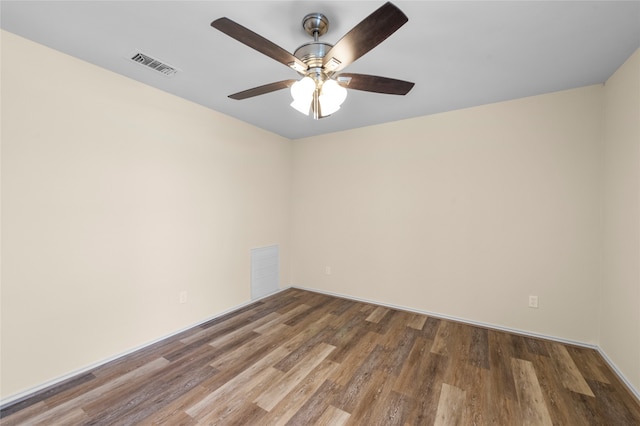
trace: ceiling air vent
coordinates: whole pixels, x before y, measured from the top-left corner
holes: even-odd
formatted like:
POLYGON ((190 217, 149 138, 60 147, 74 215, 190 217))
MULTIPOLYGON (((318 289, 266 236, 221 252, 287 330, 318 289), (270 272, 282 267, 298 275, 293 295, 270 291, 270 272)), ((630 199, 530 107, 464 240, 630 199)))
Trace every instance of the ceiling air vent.
POLYGON ((178 69, 159 60, 150 56, 140 52, 136 52, 129 58, 139 64, 152 69, 166 76, 171 77, 175 75, 178 71, 178 69))

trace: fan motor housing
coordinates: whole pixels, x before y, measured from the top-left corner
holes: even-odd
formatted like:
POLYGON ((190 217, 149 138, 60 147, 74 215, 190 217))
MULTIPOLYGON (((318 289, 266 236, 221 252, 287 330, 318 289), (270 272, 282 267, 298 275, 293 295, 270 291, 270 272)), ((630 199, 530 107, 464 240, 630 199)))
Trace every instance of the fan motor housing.
POLYGON ((295 50, 294 55, 303 62, 310 68, 322 67, 322 61, 327 52, 334 46, 323 42, 311 42, 302 45, 295 50))

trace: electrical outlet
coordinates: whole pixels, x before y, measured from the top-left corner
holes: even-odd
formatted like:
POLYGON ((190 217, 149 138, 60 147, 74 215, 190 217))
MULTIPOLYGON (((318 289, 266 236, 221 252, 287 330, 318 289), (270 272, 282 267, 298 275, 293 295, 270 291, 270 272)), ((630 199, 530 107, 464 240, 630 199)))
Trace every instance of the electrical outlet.
POLYGON ((531 308, 538 308, 538 296, 532 295, 530 295, 529 298, 528 306, 531 308))
POLYGON ((183 304, 186 303, 187 303, 187 291, 181 291, 179 294, 179 303, 183 304))
POLYGON ((332 274, 332 270, 331 266, 326 266, 325 269, 325 273, 326 275, 330 275, 332 274))

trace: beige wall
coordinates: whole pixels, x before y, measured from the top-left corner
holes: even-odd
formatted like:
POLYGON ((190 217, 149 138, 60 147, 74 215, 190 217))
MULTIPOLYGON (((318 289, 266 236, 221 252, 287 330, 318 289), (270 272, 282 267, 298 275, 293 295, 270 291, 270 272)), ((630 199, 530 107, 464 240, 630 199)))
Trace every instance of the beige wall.
POLYGON ((633 385, 640 391, 640 49, 626 61, 626 62, 605 84, 604 180, 605 195, 604 212, 604 249, 603 282, 601 301, 600 345, 602 349, 633 385))
POLYGON ((602 85, 598 85, 300 140, 293 144, 293 184, 292 283, 301 286, 592 344, 597 342, 597 314, 601 248, 601 125, 602 85), (528 308, 528 295, 539 295, 539 309, 528 308), (331 276, 325 273, 325 265, 332 268, 331 276))
POLYGON ((281 281, 288 286, 289 256, 288 232, 290 197, 291 142, 241 122, 2 31, 2 362, 2 394, 5 398, 176 331, 250 300, 250 247, 281 244, 281 281), (188 291, 188 303, 179 305, 179 291, 188 291))

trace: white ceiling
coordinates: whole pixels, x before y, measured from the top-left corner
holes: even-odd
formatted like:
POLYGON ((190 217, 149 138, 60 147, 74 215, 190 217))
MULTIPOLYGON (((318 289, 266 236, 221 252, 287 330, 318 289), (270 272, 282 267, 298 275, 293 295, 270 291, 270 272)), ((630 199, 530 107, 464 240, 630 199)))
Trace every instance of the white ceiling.
POLYGON ((640 1, 588 1, 393 1, 410 20, 388 39, 348 67, 345 71, 389 77, 416 82, 414 89, 406 96, 383 95, 351 90, 341 110, 327 118, 316 121, 291 109, 288 89, 241 101, 231 100, 226 95, 267 83, 298 77, 291 69, 234 40, 210 26, 212 20, 225 16, 265 37, 290 52, 310 39, 301 26, 302 16, 312 12, 323 12, 330 20, 329 32, 320 39, 334 44, 348 31, 381 5, 383 1, 4 1, 0 2, 1 26, 6 30, 128 77, 289 138, 294 139, 604 82, 640 45, 640 1), (181 69, 175 77, 168 78, 126 59, 137 49, 181 69))

